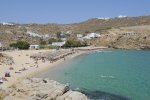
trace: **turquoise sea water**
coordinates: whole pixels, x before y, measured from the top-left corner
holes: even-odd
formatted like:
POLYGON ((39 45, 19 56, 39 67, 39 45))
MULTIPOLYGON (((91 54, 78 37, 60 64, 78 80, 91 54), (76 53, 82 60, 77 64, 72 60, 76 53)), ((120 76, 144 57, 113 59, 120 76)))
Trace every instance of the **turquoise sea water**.
MULTIPOLYGON (((90 91, 89 94, 91 93, 92 95, 92 91, 95 91, 96 95, 94 93, 93 98, 98 100, 100 95, 101 97, 103 93, 106 93, 104 98, 100 98, 103 99, 110 100, 106 98, 108 97, 107 93, 113 95, 121 96, 131 100, 150 100, 150 51, 146 51, 142 50, 139 51, 135 50, 111 50, 113 51, 97 52, 93 52, 89 54, 80 56, 66 62, 45 72, 38 76, 39 77, 47 77, 62 83, 69 83, 72 89, 76 89, 90 91), (94 98, 94 96, 97 96, 97 98, 94 98)), ((111 99, 114 100, 121 100, 124 98, 120 98, 118 99, 111 99)))

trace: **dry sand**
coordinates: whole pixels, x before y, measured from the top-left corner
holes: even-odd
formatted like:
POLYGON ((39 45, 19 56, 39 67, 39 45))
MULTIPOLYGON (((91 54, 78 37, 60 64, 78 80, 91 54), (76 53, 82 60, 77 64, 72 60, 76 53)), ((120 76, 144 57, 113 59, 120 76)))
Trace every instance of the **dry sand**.
MULTIPOLYGON (((37 67, 34 60, 31 57, 30 59, 30 55, 40 52, 44 52, 51 51, 53 50, 25 50, 21 51, 17 51, 4 52, 2 52, 13 57, 15 63, 11 65, 6 65, 4 64, 0 65, 0 77, 4 77, 6 71, 10 71, 10 73, 11 77, 7 77, 5 78, 9 81, 4 81, 4 83, 2 84, 0 84, 0 88, 5 89, 10 86, 18 82, 27 77, 31 77, 37 74, 45 71, 46 70, 47 70, 52 67, 56 66, 64 61, 64 59, 59 60, 55 62, 51 63, 48 61, 44 62, 40 61, 42 60, 38 61, 38 69, 37 67), (18 71, 24 68, 27 68, 27 70, 23 71, 18 71), (14 70, 9 70, 10 66, 11 67, 15 68, 14 69, 14 70), (16 72, 21 72, 19 73, 14 73, 16 72), (33 67, 30 67, 31 66, 33 67)), ((79 52, 77 53, 76 53, 72 55, 67 56, 66 59, 67 60, 82 54, 86 52, 79 52)))

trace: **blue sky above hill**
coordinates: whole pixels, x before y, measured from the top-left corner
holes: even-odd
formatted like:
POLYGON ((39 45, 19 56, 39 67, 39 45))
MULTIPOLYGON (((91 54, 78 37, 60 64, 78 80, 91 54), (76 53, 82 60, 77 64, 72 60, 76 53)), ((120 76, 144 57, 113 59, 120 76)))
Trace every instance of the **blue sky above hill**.
POLYGON ((115 17, 120 15, 133 16, 139 16, 150 15, 150 0, 0 0, 0 22, 7 22, 26 23, 75 23, 79 22, 84 21, 91 18, 106 17, 115 17))

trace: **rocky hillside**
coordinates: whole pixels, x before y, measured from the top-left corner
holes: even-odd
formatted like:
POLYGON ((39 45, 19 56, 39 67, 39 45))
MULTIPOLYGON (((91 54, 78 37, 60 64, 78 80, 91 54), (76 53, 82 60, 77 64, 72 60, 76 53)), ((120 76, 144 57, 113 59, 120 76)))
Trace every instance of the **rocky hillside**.
POLYGON ((95 39, 88 41, 91 43, 96 45, 97 46, 102 46, 100 45, 107 46, 113 48, 134 49, 149 49, 150 47, 150 26, 148 25, 143 25, 141 26, 125 27, 124 27, 117 29, 111 29, 107 30, 106 34, 104 35, 100 38, 95 39))
POLYGON ((62 31, 66 32, 69 31, 75 33, 80 33, 97 32, 101 32, 101 31, 113 28, 127 27, 131 26, 144 25, 150 25, 150 16, 142 16, 140 17, 133 17, 117 18, 113 18, 105 20, 106 19, 100 19, 96 18, 90 19, 86 21, 80 23, 68 24, 47 24, 43 25, 39 24, 26 25, 29 27, 35 30, 36 30, 41 33, 50 34, 57 33, 55 32, 62 31))
POLYGON ((2 42, 8 45, 10 43, 14 42, 18 40, 23 40, 34 43, 39 43, 40 38, 36 37, 34 38, 30 36, 27 34, 29 31, 35 33, 40 34, 38 35, 43 35, 47 34, 51 36, 52 37, 56 37, 56 33, 61 31, 62 32, 68 32, 72 34, 80 33, 82 34, 86 34, 91 32, 95 32, 103 34, 107 34, 106 36, 101 39, 100 39, 93 41, 89 41, 97 45, 107 45, 108 47, 108 43, 112 48, 113 46, 117 47, 117 46, 125 47, 125 45, 128 45, 128 43, 122 45, 122 43, 123 43, 129 40, 129 43, 131 42, 135 45, 136 42, 138 45, 148 44, 149 46, 149 34, 148 36, 147 34, 145 39, 145 35, 141 37, 139 36, 136 40, 134 36, 133 38, 127 37, 120 37, 118 36, 114 38, 115 37, 108 33, 111 33, 109 32, 114 30, 112 29, 118 29, 121 33, 126 27, 126 31, 130 31, 131 30, 135 32, 145 33, 149 33, 149 29, 148 31, 146 30, 150 27, 146 27, 144 26, 146 25, 150 25, 150 16, 142 16, 138 17, 128 17, 120 18, 102 19, 96 18, 90 19, 86 21, 80 23, 68 24, 23 24, 5 25, 1 24, 0 27, 0 42, 2 42), (144 27, 146 28, 141 30, 140 27, 144 27), (135 41, 139 41, 139 44, 138 42, 135 41))
POLYGON ((95 18, 94 19, 90 19, 87 21, 81 23, 75 24, 73 24, 75 28, 74 30, 77 31, 85 33, 88 32, 101 32, 101 31, 113 28, 127 27, 131 26, 144 25, 150 25, 150 16, 143 16, 139 17, 132 17, 118 18, 106 19, 108 20, 95 18))

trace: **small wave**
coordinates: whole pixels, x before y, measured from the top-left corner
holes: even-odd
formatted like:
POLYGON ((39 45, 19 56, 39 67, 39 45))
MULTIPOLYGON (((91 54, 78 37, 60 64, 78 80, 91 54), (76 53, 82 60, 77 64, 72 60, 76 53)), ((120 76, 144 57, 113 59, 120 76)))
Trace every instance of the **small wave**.
POLYGON ((104 51, 98 50, 94 51, 97 53, 103 52, 104 51))
POLYGON ((102 51, 105 52, 114 52, 112 51, 102 51))
POLYGON ((102 76, 104 75, 100 76, 102 78, 106 78, 108 76, 102 76))
POLYGON ((109 78, 116 78, 113 76, 109 76, 109 78))
POLYGON ((102 50, 93 51, 96 53, 111 53, 113 51, 106 51, 102 50))
POLYGON ((114 79, 116 77, 112 76, 108 76, 102 75, 99 77, 104 78, 110 78, 114 79))
POLYGON ((82 89, 78 88, 73 89, 76 91, 80 91, 82 89))

